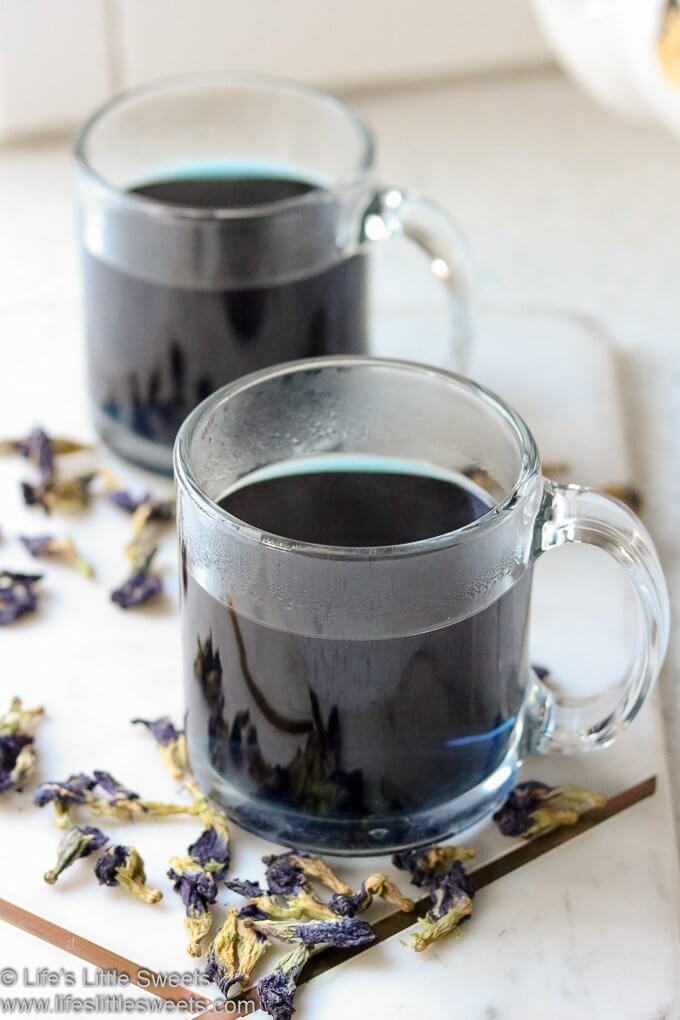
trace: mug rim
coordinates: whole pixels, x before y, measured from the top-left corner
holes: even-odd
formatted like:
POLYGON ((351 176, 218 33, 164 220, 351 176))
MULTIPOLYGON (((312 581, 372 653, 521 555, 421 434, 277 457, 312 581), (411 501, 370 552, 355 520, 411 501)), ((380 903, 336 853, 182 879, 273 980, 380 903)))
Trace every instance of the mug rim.
POLYGON ((439 549, 452 547, 493 529, 503 523, 541 476, 540 456, 533 434, 519 414, 493 391, 467 377, 451 371, 414 361, 357 355, 333 355, 290 361, 255 371, 221 387, 194 408, 180 426, 174 445, 173 460, 175 487, 181 487, 203 513, 219 521, 242 538, 281 551, 331 559, 358 560, 382 560, 433 552, 439 549), (197 479, 191 463, 190 445, 196 431, 204 420, 222 403, 268 380, 303 371, 361 366, 368 368, 385 368, 444 379, 456 384, 474 395, 512 428, 521 454, 520 472, 511 489, 483 515, 465 526, 443 534, 398 545, 374 546, 339 546, 293 540, 253 526, 227 511, 206 494, 197 479))
POLYGON ((97 107, 77 131, 73 141, 73 154, 78 169, 88 182, 111 198, 149 215, 180 220, 223 221, 266 216, 316 204, 351 192, 369 176, 375 166, 375 144, 373 134, 366 121, 353 106, 329 92, 285 77, 253 73, 232 73, 225 71, 210 71, 160 77, 121 91, 97 107), (86 150, 90 135, 109 114, 140 98, 182 87, 192 88, 204 85, 221 85, 227 90, 236 87, 258 88, 308 98, 341 114, 352 124, 361 142, 361 153, 354 174, 329 188, 315 188, 301 195, 254 205, 223 208, 172 205, 149 196, 136 194, 119 188, 93 167, 86 150))

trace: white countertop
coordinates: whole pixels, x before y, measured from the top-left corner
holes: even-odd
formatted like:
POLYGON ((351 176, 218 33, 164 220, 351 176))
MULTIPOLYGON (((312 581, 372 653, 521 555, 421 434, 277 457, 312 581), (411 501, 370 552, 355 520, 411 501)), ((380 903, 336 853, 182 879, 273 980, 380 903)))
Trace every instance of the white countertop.
MULTIPOLYGON (((555 306, 594 316, 625 356, 629 438, 636 458, 635 471, 647 500, 646 518, 659 543, 671 584, 680 581, 680 540, 675 534, 674 480, 668 467, 679 463, 672 395, 680 383, 678 356, 673 350, 680 302, 670 274, 680 225, 680 209, 673 199, 680 153, 675 144, 652 129, 625 126, 597 111, 560 77, 534 75, 366 97, 358 101, 376 129, 386 178, 399 185, 415 185, 453 210, 473 242, 485 291, 491 302, 555 306)), ((497 885, 500 901, 480 892, 480 927, 494 933, 481 956, 466 933, 447 980, 444 953, 428 957, 426 986, 438 995, 473 967, 476 988, 506 945, 500 939, 507 917, 495 913, 501 900, 525 946, 523 959, 540 974, 562 974, 565 1019, 606 1015, 608 1005, 632 1020, 673 1017, 668 981, 672 970, 673 921, 664 905, 672 890, 655 876, 671 874, 651 836, 653 801, 635 807, 635 823, 616 818, 561 850, 569 893, 551 883, 551 856, 497 885), (647 896, 637 887, 621 913, 620 928, 640 924, 655 960, 644 961, 626 936, 598 958, 597 939, 611 932, 611 917, 604 928, 590 923, 584 945, 577 920, 607 908, 605 891, 614 882, 623 890, 637 882, 635 867, 642 859, 651 879, 647 896), (654 1003, 646 993, 637 1001, 603 997, 601 974, 610 974, 612 953, 620 954, 621 967, 657 965, 664 991, 654 1003), (551 904, 548 911, 532 906, 537 891, 551 904), (569 942, 551 937, 559 914, 559 931, 569 931, 569 942), (589 862, 595 862, 583 887, 578 884, 589 862)), ((49 429, 83 435, 83 402, 79 394, 79 316, 67 149, 62 142, 0 149, 0 263, 3 384, 12 387, 0 403, 0 423, 14 429, 39 418, 41 399, 49 406, 49 429), (54 378, 64 397, 45 397, 45 380, 54 378), (60 365, 74 375, 72 393, 60 365), (18 408, 25 401, 25 422, 17 421, 18 408)), ((463 1016, 543 1019, 542 1002, 552 1020, 555 989, 541 983, 532 1011, 525 1014, 512 999, 519 957, 509 955, 485 1004, 478 998, 451 999, 463 1016)), ((389 285, 395 269, 386 264, 379 278, 382 311, 418 315, 430 300, 431 286, 424 273, 412 292, 395 301, 389 285)), ((679 649, 676 642, 667 670, 663 695, 670 739, 680 753, 680 692, 671 683, 679 649)), ((626 746, 596 767, 606 793, 644 776, 627 771, 626 746)), ((83 636, 83 654, 116 655, 114 631, 83 636)), ((343 977, 342 967, 309 984, 303 1014, 319 1016, 314 997, 343 977)), ((81 578, 65 578, 64 591, 51 596, 49 611, 63 617, 81 578)), ((127 623, 132 656, 144 654, 148 622, 138 617, 127 623)), ((420 982, 404 996, 404 1015, 428 1015, 420 982)), ((74 661, 71 678, 82 698, 92 697, 85 662, 74 661)), ((575 391, 566 387, 572 424, 588 419, 575 391)), ((370 951, 379 965, 402 948, 393 940, 370 951)), ((48 655, 49 636, 42 626, 35 628, 37 657, 48 655)), ((647 713, 636 732, 645 748, 654 725, 647 713)), ((144 690, 145 707, 153 714, 157 691, 144 690)), ((30 891, 27 904, 37 910, 42 900, 30 891)), ((532 358, 522 367, 530 391, 532 358)), ((124 763, 126 751, 121 747, 113 755, 124 763)), ((646 751, 640 768, 653 767, 646 751)), ((16 648, 21 636, 17 631, 8 645, 16 648)), ((580 458, 583 472, 589 470, 587 454, 580 458)), ((98 931, 94 919, 82 933, 98 931)), ((586 765, 573 779, 587 779, 586 765)), ((124 916, 107 903, 112 918, 124 916)), ((561 342, 570 345, 568 329, 561 342)))

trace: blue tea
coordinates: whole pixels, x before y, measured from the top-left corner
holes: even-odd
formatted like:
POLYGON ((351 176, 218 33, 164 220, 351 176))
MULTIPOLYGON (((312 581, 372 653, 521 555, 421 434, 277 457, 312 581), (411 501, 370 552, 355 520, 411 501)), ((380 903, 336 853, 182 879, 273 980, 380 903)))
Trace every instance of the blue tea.
MULTIPOLYGON (((287 202, 322 189, 313 183, 271 170, 227 166, 208 174, 186 172, 143 183, 129 192, 167 208, 187 208, 198 214, 192 284, 167 286, 141 275, 133 275, 84 249, 83 254, 85 317, 90 381, 99 427, 104 437, 118 426, 123 437, 129 431, 152 446, 170 448, 180 424, 197 403, 221 385, 253 371, 279 362, 327 354, 364 352, 366 343, 366 258, 359 255, 339 261, 336 246, 338 204, 332 199, 310 210, 309 234, 321 237, 321 250, 315 253, 316 272, 265 285, 231 288, 196 285, 205 258, 206 279, 210 270, 210 253, 200 245, 200 219, 225 210, 253 211, 251 228, 237 255, 247 265, 266 266, 274 249, 279 264, 285 263, 287 246, 305 240, 290 236, 283 217, 258 216, 258 209, 287 202)), ((157 456, 141 454, 143 443, 127 451, 132 458, 156 467, 157 456)), ((138 220, 129 218, 127 243, 134 246, 138 220)), ((139 246, 148 246, 148 237, 139 235, 139 246)), ((148 250, 149 263, 154 260, 154 250, 148 250)), ((121 440, 113 445, 124 451, 121 440)))
MULTIPOLYGON (((204 760, 194 763, 209 786, 214 776, 236 819, 247 827, 294 845, 323 847, 327 823, 340 822, 345 851, 428 841, 428 817, 484 780, 505 760, 527 678, 527 622, 531 572, 527 570, 515 585, 485 610, 430 632, 370 640, 316 638, 266 626, 233 612, 226 592, 223 603, 213 598, 186 570, 183 578, 187 723, 190 747, 206 749, 204 760), (272 831, 271 817, 279 819, 279 832, 272 831), (259 807, 266 808, 266 825, 260 818, 259 807)), ((491 510, 486 494, 461 476, 434 476, 384 465, 352 462, 343 470, 296 469, 243 483, 220 502, 227 512, 255 527, 292 540, 344 547, 398 546, 464 528, 491 510)))

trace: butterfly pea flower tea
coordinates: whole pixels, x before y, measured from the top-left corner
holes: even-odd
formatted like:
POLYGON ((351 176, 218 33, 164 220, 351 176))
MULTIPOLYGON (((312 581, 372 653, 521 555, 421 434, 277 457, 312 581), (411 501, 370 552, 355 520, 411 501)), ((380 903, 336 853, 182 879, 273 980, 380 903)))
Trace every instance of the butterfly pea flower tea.
MULTIPOLYGON (((544 479, 534 439, 520 417, 497 397, 468 380, 421 365, 358 357, 332 357, 288 364, 247 376, 211 396, 184 422, 175 447, 187 747, 195 782, 245 828, 297 849, 370 854, 437 842, 502 808, 526 751, 571 753, 609 743, 633 717, 655 681, 668 639, 668 599, 656 552, 640 521, 625 506, 601 493, 544 479), (606 549, 627 572, 637 594, 642 641, 618 694, 564 703, 528 662, 529 612, 534 561, 552 547, 607 534, 606 549)), ((294 896, 312 874, 310 860, 299 853, 271 864, 268 886, 294 896)), ((467 904, 450 908, 435 907, 437 931, 467 904)))
POLYGON ((467 294, 471 275, 466 247, 448 215, 415 193, 376 186, 374 141, 358 113, 333 96, 290 82, 215 73, 147 84, 115 98, 95 113, 83 128, 76 142, 85 326, 91 398, 97 429, 117 452, 152 469, 170 472, 172 443, 185 416, 214 389, 255 370, 290 359, 368 351, 368 250, 375 242, 397 236, 409 238, 428 255, 433 274, 444 287, 450 312, 451 358, 463 367, 470 331, 467 294))

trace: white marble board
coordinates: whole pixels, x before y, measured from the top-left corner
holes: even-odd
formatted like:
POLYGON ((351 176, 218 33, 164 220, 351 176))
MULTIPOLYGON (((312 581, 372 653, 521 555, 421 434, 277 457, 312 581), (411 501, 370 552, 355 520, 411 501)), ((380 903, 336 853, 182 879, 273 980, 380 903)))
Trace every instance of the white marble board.
MULTIPOLYGON (((349 1016, 482 1020, 587 1020, 609 1016, 622 1020, 658 1020, 680 1016, 677 868, 659 712, 652 703, 614 748, 585 758, 533 759, 525 764, 526 777, 581 782, 611 795, 655 773, 659 781, 657 794, 481 891, 464 935, 416 957, 393 938, 303 986, 297 1015, 322 1020, 349 1016)), ((49 715, 38 736, 41 778, 58 778, 79 769, 106 768, 149 797, 170 799, 176 793, 145 734, 129 725, 130 717, 182 713, 173 544, 170 536, 160 556, 170 594, 163 606, 126 615, 108 602, 108 592, 124 574, 120 548, 127 537, 127 521, 104 505, 76 523, 58 521, 64 530, 76 529, 82 547, 97 566, 99 579, 91 584, 57 566, 48 568, 41 613, 0 634, 0 699, 19 692, 27 703, 44 702, 49 715)), ((499 310, 484 313, 473 373, 517 406, 534 430, 545 461, 569 461, 574 479, 598 483, 630 480, 615 362, 606 347, 576 325, 548 316, 530 321, 499 310)), ((157 971, 186 970, 181 912, 165 876, 167 858, 191 842, 197 827, 190 821, 126 826, 121 838, 138 846, 146 859, 150 881, 164 889, 164 902, 152 909, 129 900, 121 891, 97 888, 86 865, 73 868, 56 887, 45 886, 40 876, 51 865, 58 836, 49 813, 32 808, 28 794, 0 801, 0 896, 157 971)), ((571 549, 543 557, 537 571, 532 642, 534 658, 549 663, 565 684, 585 691, 614 680, 624 663, 630 610, 616 570, 592 551, 571 549)), ((0 435, 18 433, 39 421, 52 431, 87 436, 91 432, 81 385, 81 352, 68 315, 62 315, 19 307, 14 320, 20 370, 0 403, 0 435), (49 372, 39 369, 56 349, 49 372)), ((41 529, 45 522, 20 506, 17 483, 26 465, 0 460, 1 525, 0 563, 16 568, 34 566, 12 536, 41 529)), ((64 953, 0 923, 0 960, 81 967, 64 953)), ((233 874, 256 878, 266 843, 235 830, 233 874)), ((514 846, 485 824, 468 837, 483 864, 514 846)), ((415 313, 410 321, 401 314, 382 327, 411 340, 428 326, 415 313)), ((348 861, 341 869, 353 883, 372 866, 368 861, 348 861)), ((122 478, 143 487, 146 480, 140 472, 120 467, 122 478)))

